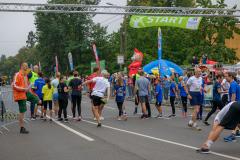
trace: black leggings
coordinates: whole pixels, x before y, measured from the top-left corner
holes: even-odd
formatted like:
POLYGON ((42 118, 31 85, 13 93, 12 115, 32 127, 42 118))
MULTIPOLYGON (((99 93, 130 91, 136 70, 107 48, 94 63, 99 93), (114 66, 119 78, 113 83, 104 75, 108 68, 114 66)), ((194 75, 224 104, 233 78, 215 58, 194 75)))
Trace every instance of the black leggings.
POLYGON ((187 97, 185 97, 181 96, 182 103, 184 112, 188 113, 187 112, 187 97))
POLYGON ((77 103, 77 107, 78 113, 79 115, 77 116, 81 116, 81 102, 82 96, 80 95, 81 96, 77 95, 72 95, 73 111, 72 109, 73 115, 73 117, 75 117, 76 107, 76 101, 77 103))
POLYGON ((117 102, 117 104, 119 111, 119 116, 123 115, 122 114, 122 108, 123 102, 117 102))
POLYGON ((228 94, 224 94, 222 97, 222 102, 224 106, 227 105, 228 101, 228 94))
POLYGON ((61 115, 63 109, 64 118, 67 119, 67 113, 68 99, 58 99, 59 103, 59 109, 58 114, 58 118, 61 118, 61 115))
POLYGON ((172 114, 175 115, 175 108, 174 104, 175 96, 170 96, 170 101, 172 109, 172 114))
POLYGON ((213 105, 212 110, 210 111, 205 119, 206 122, 212 114, 215 113, 215 112, 217 109, 218 108, 221 110, 224 106, 222 102, 223 101, 212 101, 213 105))

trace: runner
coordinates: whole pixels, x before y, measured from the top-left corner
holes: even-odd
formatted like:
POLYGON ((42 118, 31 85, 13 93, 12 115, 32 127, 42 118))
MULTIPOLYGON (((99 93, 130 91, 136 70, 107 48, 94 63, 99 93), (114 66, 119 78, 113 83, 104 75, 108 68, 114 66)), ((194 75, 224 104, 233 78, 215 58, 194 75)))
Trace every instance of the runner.
POLYGON ((175 107, 174 104, 175 98, 178 99, 177 90, 177 84, 176 84, 174 76, 171 76, 170 79, 171 84, 170 87, 170 101, 172 109, 172 115, 168 116, 171 117, 176 117, 175 111, 175 107))
POLYGON ((46 86, 46 84, 42 77, 43 73, 44 72, 40 71, 38 73, 38 79, 35 80, 34 86, 35 92, 38 96, 42 102, 42 103, 35 106, 34 110, 34 114, 32 118, 30 119, 32 120, 36 120, 36 115, 38 107, 39 105, 41 108, 41 117, 40 117, 43 121, 43 115, 44 109, 43 98, 42 89, 45 84, 46 86))
POLYGON ((184 82, 184 77, 182 76, 178 79, 180 79, 180 84, 179 82, 178 87, 180 94, 182 102, 182 113, 181 117, 187 117, 187 95, 184 89, 184 87, 186 84, 185 80, 184 82))
POLYGON ((57 87, 59 83, 60 76, 60 72, 56 72, 55 74, 55 78, 52 82, 51 80, 51 85, 53 86, 54 90, 53 97, 52 97, 54 104, 54 109, 56 121, 58 118, 58 108, 59 104, 58 99, 58 95, 59 95, 57 91, 57 87))
MULTIPOLYGON (((33 71, 29 72, 27 75, 28 78, 30 83, 35 83, 35 80, 38 79, 38 67, 36 64, 33 68, 33 71)), ((31 103, 30 107, 31 111, 30 109, 31 113, 31 119, 33 117, 35 108, 35 104, 31 103)), ((35 93, 34 85, 33 88, 32 88, 35 93)))
POLYGON ((48 79, 45 80, 46 84, 47 85, 43 86, 42 91, 43 96, 44 110, 44 121, 46 121, 46 114, 47 108, 47 104, 49 104, 50 116, 50 121, 52 121, 52 99, 54 91, 54 89, 52 85, 50 83, 50 79, 46 78, 48 79))
POLYGON ((198 153, 209 153, 209 149, 213 143, 214 142, 216 141, 223 129, 229 129, 233 130, 234 129, 238 126, 240 127, 240 123, 239 125, 240 119, 240 102, 231 102, 222 109, 216 116, 214 122, 213 128, 209 135, 208 139, 207 140, 204 144, 203 147, 197 150, 198 153))
MULTIPOLYGON (((204 98, 204 92, 202 89, 201 94, 201 104, 199 110, 199 112, 197 116, 197 120, 202 120, 202 118, 203 106, 202 106, 204 98)), ((205 84, 205 80, 203 79, 205 74, 203 74, 205 73, 201 74, 202 80, 202 88, 205 88, 207 84, 205 84)))
POLYGON ((187 96, 188 94, 188 99, 190 99, 190 103, 192 107, 193 106, 194 111, 190 120, 187 126, 191 127, 194 130, 201 130, 201 128, 197 126, 196 119, 197 119, 197 115, 199 112, 200 105, 202 104, 201 97, 201 89, 202 89, 206 92, 206 90, 205 88, 203 89, 202 86, 201 70, 202 69, 198 68, 196 69, 195 70, 195 76, 192 76, 187 82, 187 83, 184 88, 186 92, 187 96), (190 95, 188 89, 188 87, 190 91, 190 95))
MULTIPOLYGON (((66 82, 66 83, 68 87, 70 82, 73 78, 74 79, 73 73, 76 71, 73 69, 69 71, 71 72, 70 73, 71 77, 67 79, 69 80, 66 82)), ((70 89, 69 92, 69 99, 71 102, 71 108, 73 114, 73 108, 72 95, 72 89, 70 89)), ((76 105, 76 104, 75 103, 75 105, 76 105)), ((74 118, 74 117, 73 116, 73 118, 74 118)))
POLYGON ((83 88, 84 87, 80 88, 78 87, 82 84, 82 80, 78 78, 78 72, 77 71, 73 72, 74 79, 71 80, 69 84, 69 89, 72 89, 72 96, 73 108, 72 112, 73 110, 73 121, 77 121, 75 120, 81 121, 82 117, 81 116, 81 100, 82 98, 81 91, 83 88), (78 118, 77 120, 75 116, 76 108, 76 103, 77 103, 78 118))
POLYGON ((64 115, 64 122, 68 122, 67 113, 68 100, 68 96, 69 90, 66 84, 65 85, 66 80, 66 76, 61 75, 60 78, 60 82, 57 87, 58 89, 58 91, 57 91, 59 95, 58 97, 59 107, 58 116, 58 120, 60 123, 63 119, 62 120, 61 116, 62 111, 64 115))
POLYGON ((157 109, 159 113, 157 114, 159 115, 154 118, 162 118, 162 110, 161 106, 162 100, 162 86, 160 85, 161 83, 161 79, 156 79, 155 84, 157 85, 156 89, 156 93, 154 97, 156 99, 156 103, 155 106, 157 109))
POLYGON ((212 99, 213 106, 211 110, 208 114, 204 121, 203 122, 204 124, 209 125, 211 125, 208 123, 208 119, 212 116, 211 115, 216 112, 217 108, 219 108, 221 110, 224 106, 221 100, 221 93, 228 93, 228 91, 221 91, 221 87, 220 83, 222 80, 222 76, 223 75, 219 74, 216 76, 216 80, 213 85, 213 101, 212 99))
MULTIPOLYGON (((124 100, 125 90, 125 86, 123 82, 122 78, 118 78, 115 86, 114 87, 114 92, 116 96, 115 100, 117 104, 119 110, 119 114, 118 118, 119 122, 121 120, 122 112, 123 112, 122 109, 123 104, 124 100)), ((128 119, 124 117, 125 121, 126 120, 128 119)))
MULTIPOLYGON (((222 81, 221 86, 224 91, 228 91, 230 87, 230 83, 226 81, 225 77, 222 81)), ((224 106, 229 102, 228 98, 228 94, 230 93, 226 92, 228 93, 224 93, 222 97, 222 102, 224 106)))
MULTIPOLYGON (((125 88, 124 90, 126 94, 126 83, 126 82, 124 78, 124 73, 122 72, 118 72, 118 78, 121 78, 124 84, 124 88, 125 88)), ((123 101, 122 108, 122 113, 123 111, 122 115, 123 115, 125 120, 127 120, 127 114, 125 110, 125 104, 123 101)), ((124 96, 125 98, 125 93, 124 96)))
MULTIPOLYGON (((237 79, 235 75, 237 73, 231 72, 227 72, 225 75, 226 81, 230 83, 229 94, 229 96, 230 102, 239 101, 240 101, 240 87, 238 83, 236 81, 237 79)), ((232 131, 232 133, 229 137, 225 138, 224 137, 224 141, 229 142, 235 142, 236 140, 235 136, 236 137, 240 137, 240 134, 237 126, 236 129, 232 131)))
POLYGON ((143 115, 141 116, 141 120, 145 120, 149 118, 148 117, 146 109, 146 103, 150 97, 149 93, 151 92, 150 89, 150 84, 148 80, 144 76, 144 72, 142 71, 139 72, 140 78, 137 79, 135 84, 134 95, 135 97, 141 104, 143 112, 143 115), (138 99, 137 92, 138 90, 139 92, 138 91, 139 98, 140 99, 138 99))
MULTIPOLYGON (((90 97, 92 106, 92 111, 94 114, 94 106, 92 102, 91 94, 92 91, 95 86, 96 83, 94 82, 90 82, 92 83, 88 83, 87 88, 87 95, 89 99, 90 97)), ((88 80, 91 80, 96 77, 102 77, 98 75, 99 71, 99 68, 98 67, 94 67, 93 70, 93 74, 88 77, 88 80)), ((104 106, 103 102, 99 108, 98 107, 98 111, 100 118, 100 120, 104 120, 104 117, 102 117, 102 111, 104 107, 104 106)), ((94 115, 93 120, 97 120, 97 119, 94 115)))
MULTIPOLYGON (((101 73, 101 76, 103 77, 96 77, 91 80, 87 80, 89 81, 83 83, 82 85, 85 85, 89 83, 94 82, 96 83, 92 91, 91 96, 92 101, 94 106, 93 109, 93 113, 96 118, 98 122, 98 123, 97 127, 99 128, 101 127, 100 116, 98 111, 101 106, 102 102, 103 103, 102 99, 104 98, 104 93, 108 88, 107 100, 108 102, 110 95, 110 84, 106 79, 108 72, 105 70, 104 69, 101 73)), ((96 73, 96 70, 95 71, 96 73)))
POLYGON ((21 62, 20 64, 21 70, 17 73, 14 76, 12 85, 13 89, 13 94, 15 103, 16 102, 18 102, 20 114, 19 115, 19 122, 21 129, 20 128, 20 133, 29 133, 23 126, 23 118, 24 114, 27 110, 26 103, 28 101, 32 102, 34 104, 41 104, 42 102, 33 91, 33 90, 28 88, 28 87, 30 84, 28 80, 26 72, 28 68, 28 64, 25 62, 21 62))

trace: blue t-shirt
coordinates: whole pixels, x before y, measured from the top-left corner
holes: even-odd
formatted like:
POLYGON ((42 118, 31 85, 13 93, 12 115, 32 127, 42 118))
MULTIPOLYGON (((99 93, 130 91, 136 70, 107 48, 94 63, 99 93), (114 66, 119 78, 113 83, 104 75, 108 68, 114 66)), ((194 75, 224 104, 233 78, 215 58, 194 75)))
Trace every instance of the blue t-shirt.
POLYGON ((175 92, 174 94, 173 89, 174 87, 176 92, 176 86, 174 82, 172 82, 170 86, 170 96, 174 96, 175 98, 175 92))
POLYGON ((234 81, 230 84, 229 93, 229 97, 231 102, 232 94, 233 93, 237 94, 236 95, 236 100, 234 101, 240 101, 240 88, 239 84, 235 81, 234 81))
POLYGON ((35 81, 34 87, 38 87, 37 88, 35 92, 38 96, 39 98, 43 98, 42 89, 45 84, 46 86, 45 80, 44 80, 41 78, 37 79, 35 81))
MULTIPOLYGON (((183 85, 182 87, 180 82, 178 85, 178 89, 182 92, 180 92, 180 96, 185 97, 187 97, 187 95, 185 91, 184 87, 183 85)), ((186 84, 185 82, 184 84, 186 84)))
POLYGON ((202 63, 205 64, 206 64, 206 60, 208 60, 206 58, 202 58, 202 63))
POLYGON ((158 92, 157 96, 156 97, 156 102, 162 102, 162 86, 160 85, 159 84, 156 88, 156 92, 158 92))
POLYGON ((116 96, 115 101, 118 102, 124 102, 124 95, 125 87, 117 85, 115 85, 114 90, 116 90, 116 96))
POLYGON ((222 88, 221 87, 220 83, 216 81, 216 82, 213 83, 213 101, 221 101, 221 96, 218 92, 218 88, 222 88))
MULTIPOLYGON (((204 90, 205 81, 206 80, 202 79, 202 87, 204 90)), ((201 94, 204 95, 204 91, 202 90, 201 94)))

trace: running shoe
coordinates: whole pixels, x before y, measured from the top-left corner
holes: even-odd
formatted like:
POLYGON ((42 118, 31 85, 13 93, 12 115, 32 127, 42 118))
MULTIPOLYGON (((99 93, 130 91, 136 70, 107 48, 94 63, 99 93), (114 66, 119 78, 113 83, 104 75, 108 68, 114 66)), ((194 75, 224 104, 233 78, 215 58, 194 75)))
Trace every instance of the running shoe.
POLYGON ((200 120, 200 117, 197 117, 197 120, 200 120))
POLYGON ((176 117, 176 115, 171 115, 168 117, 176 117))
POLYGON ((121 121, 122 120, 120 115, 118 118, 118 121, 121 121))
POLYGON ((149 118, 146 116, 144 116, 140 119, 143 120, 147 120, 149 118))
POLYGON ((104 116, 103 118, 101 115, 100 120, 104 120, 104 116))
POLYGON ((73 117, 73 121, 76 121, 76 119, 77 118, 73 117))
POLYGON ((92 117, 94 118, 92 119, 96 121, 98 119, 96 117, 92 117))
POLYGON ((185 117, 185 114, 181 114, 183 115, 180 115, 180 117, 185 117))
POLYGON ((209 121, 203 121, 204 124, 209 125, 211 125, 207 122, 209 121))
POLYGON ((187 126, 191 128, 193 127, 193 124, 188 123, 187 126))
POLYGON ((101 128, 101 124, 100 122, 97 126, 97 128, 101 128))
POLYGON ((226 138, 224 138, 224 141, 227 142, 236 142, 236 140, 235 136, 232 135, 226 138))
POLYGON ((201 116, 199 119, 199 120, 203 120, 201 116))
POLYGON ((240 133, 238 129, 235 136, 235 137, 240 138, 240 133))
POLYGON ((78 121, 81 121, 82 117, 83 116, 79 116, 78 119, 78 121))
POLYGON ((163 118, 161 117, 163 116, 159 115, 154 118, 163 118))
POLYGON ((62 122, 63 120, 64 119, 60 118, 59 117, 58 122, 62 122))
POLYGON ((46 119, 43 119, 43 122, 46 122, 46 119))
POLYGON ((42 120, 45 118, 41 117, 39 118, 42 120))
POLYGON ((124 120, 127 121, 127 114, 122 115, 124 116, 124 120))
POLYGON ((193 126, 192 129, 195 130, 200 131, 202 129, 196 125, 197 126, 193 126))
POLYGON ((138 118, 143 118, 145 116, 143 115, 142 115, 138 118))
POLYGON ((20 133, 28 134, 30 132, 28 131, 27 131, 24 127, 20 129, 20 133))
POLYGON ((52 121, 52 119, 49 120, 52 121))
POLYGON ((68 119, 64 119, 64 122, 67 123, 68 121, 68 119))
POLYGON ((203 148, 201 148, 195 151, 198 153, 208 154, 209 153, 209 149, 203 148))
POLYGON ((187 114, 185 114, 185 117, 187 117, 187 114))
POLYGON ((133 114, 137 114, 136 110, 135 112, 134 110, 133 114))
POLYGON ((36 120, 36 117, 32 117, 31 119, 32 121, 36 120))

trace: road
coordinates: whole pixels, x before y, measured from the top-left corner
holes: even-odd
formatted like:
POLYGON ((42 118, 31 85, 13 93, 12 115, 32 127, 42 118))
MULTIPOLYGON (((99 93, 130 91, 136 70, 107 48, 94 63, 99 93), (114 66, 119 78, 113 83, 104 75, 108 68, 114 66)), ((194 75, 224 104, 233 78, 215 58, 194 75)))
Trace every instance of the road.
MULTIPOLYGON (((72 115, 70 109, 70 103, 68 106, 69 123, 61 123, 53 121, 42 122, 39 118, 29 124, 23 124, 30 132, 29 134, 20 134, 18 124, 9 125, 10 132, 2 129, 3 133, 0 137, 0 160, 6 160, 21 159, 28 160, 32 159, 37 160, 55 159, 62 160, 68 159, 69 160, 77 159, 86 160, 118 160, 122 159, 135 160, 157 160, 162 159, 166 160, 181 159, 193 160, 202 159, 220 160, 231 159, 240 159, 239 144, 240 146, 240 139, 235 143, 223 142, 223 138, 229 135, 232 131, 224 130, 217 141, 211 146, 211 154, 199 154, 194 151, 201 147, 207 138, 212 126, 206 126, 200 121, 197 122, 202 129, 201 131, 195 131, 187 127, 188 122, 193 111, 189 109, 188 117, 180 117, 181 109, 176 109, 177 118, 168 118, 167 116, 171 114, 171 108, 167 107, 163 107, 163 111, 164 119, 155 119, 157 112, 155 106, 151 105, 153 117, 143 121, 139 119, 140 114, 133 115, 134 106, 133 102, 126 101, 126 111, 128 114, 128 121, 117 121, 118 110, 117 106, 112 98, 103 110, 103 116, 105 119, 102 123, 102 128, 96 128, 97 122, 92 120, 91 104, 89 99, 83 95, 82 104, 82 112, 83 118, 81 122, 71 120, 72 115)), ((211 125, 216 113, 208 120, 211 125)), ((208 112, 203 112, 204 118, 208 112)), ((30 115, 28 110, 27 115, 30 115)), ((139 112, 142 110, 139 108, 139 112)))

